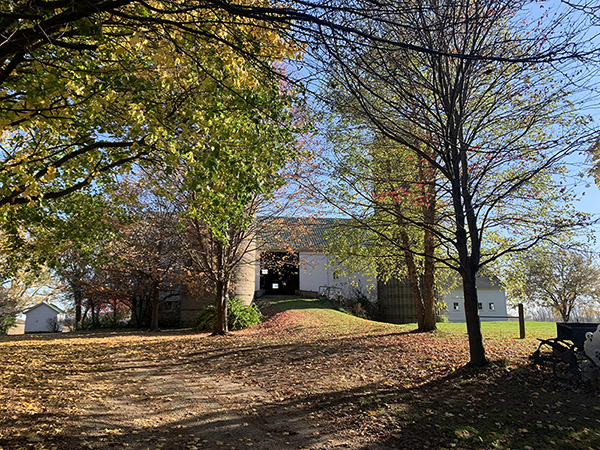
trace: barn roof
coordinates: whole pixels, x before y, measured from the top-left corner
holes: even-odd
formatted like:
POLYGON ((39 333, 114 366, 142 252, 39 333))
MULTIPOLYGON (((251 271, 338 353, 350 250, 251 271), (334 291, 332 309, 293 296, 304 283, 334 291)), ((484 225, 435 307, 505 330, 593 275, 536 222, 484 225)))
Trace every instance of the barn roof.
POLYGON ((324 251, 327 247, 327 235, 332 232, 342 219, 328 218, 296 217, 282 217, 280 218, 262 218, 263 222, 259 236, 260 246, 262 250, 278 251, 285 251, 289 250, 300 251, 324 251))

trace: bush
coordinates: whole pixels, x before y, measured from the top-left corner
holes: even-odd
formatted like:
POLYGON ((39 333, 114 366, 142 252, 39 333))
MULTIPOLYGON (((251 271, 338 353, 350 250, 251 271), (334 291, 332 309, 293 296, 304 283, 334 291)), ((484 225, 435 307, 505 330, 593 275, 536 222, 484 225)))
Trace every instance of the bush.
MULTIPOLYGON (((232 331, 244 329, 260 323, 262 319, 262 314, 256 304, 245 305, 239 297, 232 297, 227 301, 228 319, 228 329, 232 331)), ((200 314, 194 321, 194 329, 198 331, 211 331, 215 329, 216 325, 216 319, 217 315, 216 304, 211 304, 202 310, 200 314)))
POLYGON ((80 324, 76 325, 76 331, 80 331, 101 330, 99 329, 109 330, 122 329, 130 327, 127 321, 118 317, 116 318, 111 314, 103 314, 98 318, 94 321, 88 317, 83 319, 80 324))
POLYGON ((56 318, 48 318, 47 321, 47 331, 54 333, 57 333, 62 332, 64 325, 64 321, 55 317, 56 318))
POLYGON ((381 308, 378 300, 371 300, 360 288, 353 288, 350 298, 345 297, 340 294, 338 294, 333 297, 329 297, 325 294, 321 294, 320 298, 328 299, 336 310, 362 318, 372 320, 381 320, 381 308))
POLYGON ((354 288, 352 291, 352 298, 347 300, 347 306, 350 313, 358 317, 371 320, 381 320, 381 311, 379 302, 376 300, 371 300, 360 288, 354 288))

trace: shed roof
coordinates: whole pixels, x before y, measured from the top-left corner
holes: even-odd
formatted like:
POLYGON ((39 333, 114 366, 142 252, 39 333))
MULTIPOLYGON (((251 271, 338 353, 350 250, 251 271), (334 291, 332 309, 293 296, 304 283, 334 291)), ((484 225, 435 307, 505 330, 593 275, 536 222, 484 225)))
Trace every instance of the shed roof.
POLYGON ((25 315, 38 308, 42 306, 44 306, 48 307, 53 310, 57 313, 59 314, 63 314, 65 313, 63 310, 56 306, 50 303, 45 302, 41 302, 36 305, 23 312, 25 315))
POLYGON ((501 281, 494 275, 479 275, 476 280, 476 284, 477 288, 486 288, 499 289, 503 289, 501 281))

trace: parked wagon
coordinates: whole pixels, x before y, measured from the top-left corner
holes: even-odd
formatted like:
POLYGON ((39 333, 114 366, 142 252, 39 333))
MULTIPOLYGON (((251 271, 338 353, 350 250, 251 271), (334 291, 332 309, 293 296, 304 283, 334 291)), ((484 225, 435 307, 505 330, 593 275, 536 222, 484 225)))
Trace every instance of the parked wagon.
POLYGON ((537 364, 551 365, 556 374, 556 368, 558 363, 565 363, 573 374, 580 376, 583 362, 593 359, 585 353, 585 341, 590 339, 589 334, 592 334, 599 329, 599 323, 557 323, 557 338, 541 339, 537 350, 529 357, 537 364))

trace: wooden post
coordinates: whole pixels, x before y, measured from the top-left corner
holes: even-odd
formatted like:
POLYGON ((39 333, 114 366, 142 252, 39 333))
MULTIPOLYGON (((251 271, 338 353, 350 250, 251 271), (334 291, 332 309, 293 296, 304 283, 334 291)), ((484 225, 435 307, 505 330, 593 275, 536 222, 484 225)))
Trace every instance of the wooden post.
POLYGON ((518 306, 519 329, 520 331, 520 339, 524 339, 526 337, 525 328, 524 311, 523 304, 519 303, 518 306))

